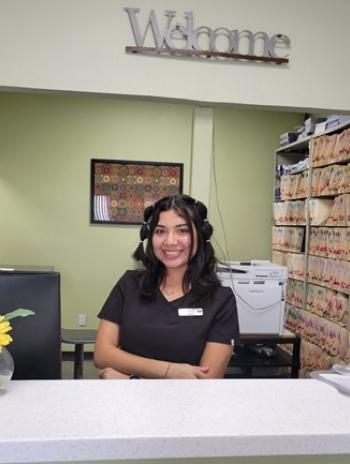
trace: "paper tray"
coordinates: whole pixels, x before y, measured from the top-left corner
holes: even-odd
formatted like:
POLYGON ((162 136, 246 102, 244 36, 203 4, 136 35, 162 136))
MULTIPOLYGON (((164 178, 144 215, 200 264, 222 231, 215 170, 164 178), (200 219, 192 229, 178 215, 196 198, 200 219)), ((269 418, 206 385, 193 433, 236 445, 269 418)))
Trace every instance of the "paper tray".
POLYGON ((316 379, 320 380, 336 388, 341 392, 345 394, 350 395, 350 375, 342 375, 335 373, 331 371, 316 371, 310 373, 310 377, 316 379))

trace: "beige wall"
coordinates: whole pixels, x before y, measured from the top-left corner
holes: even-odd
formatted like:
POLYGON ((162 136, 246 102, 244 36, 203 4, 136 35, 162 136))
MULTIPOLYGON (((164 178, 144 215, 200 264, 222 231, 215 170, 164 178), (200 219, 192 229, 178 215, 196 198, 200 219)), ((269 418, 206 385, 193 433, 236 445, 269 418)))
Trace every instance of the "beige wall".
MULTIPOLYGON (((83 96, 33 95, 0 93, 0 201, 1 207, 0 264, 53 265, 62 274, 62 326, 77 327, 78 313, 86 313, 89 328, 97 326, 96 314, 117 278, 133 264, 131 254, 138 242, 138 226, 89 225, 89 199, 90 159, 94 157, 120 159, 184 162, 184 192, 190 192, 193 106, 184 104, 147 102, 109 97, 83 96)), ((273 149, 277 146, 279 133, 286 130, 302 119, 302 115, 218 107, 214 111, 215 156, 217 168, 219 200, 229 241, 231 259, 267 258, 270 254, 270 226, 272 190, 272 171, 273 149)), ((210 215, 220 247, 224 248, 221 225, 218 216, 213 182, 210 193, 210 215)), ((201 182, 201 169, 197 166, 198 172, 191 175, 201 182)))
MULTIPOLYGON (((43 89, 171 98, 214 103, 218 102, 292 108, 350 110, 350 92, 347 92, 350 62, 347 58, 349 42, 348 23, 350 4, 349 0, 311 0, 297 1, 265 0, 170 0, 42 0, 0 0, 0 71, 0 87, 43 89), (193 10, 195 27, 202 26, 266 32, 270 37, 278 32, 288 35, 291 41, 290 65, 282 66, 252 62, 217 62, 206 59, 175 59, 125 54, 125 47, 134 43, 128 18, 123 7, 140 7, 140 24, 143 31, 151 8, 155 10, 162 30, 165 24, 164 9, 177 10, 177 21, 183 24, 183 12, 193 10)), ((145 45, 154 45, 148 40, 145 45)))

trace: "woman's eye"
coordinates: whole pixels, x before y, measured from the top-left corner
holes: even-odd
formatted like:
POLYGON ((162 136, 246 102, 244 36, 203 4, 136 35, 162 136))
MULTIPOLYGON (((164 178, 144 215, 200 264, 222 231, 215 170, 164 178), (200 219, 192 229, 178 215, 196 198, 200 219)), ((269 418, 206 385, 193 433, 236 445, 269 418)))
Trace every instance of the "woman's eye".
POLYGON ((156 229, 155 232, 155 234, 160 235, 162 235, 164 232, 164 230, 160 229, 156 229))
POLYGON ((188 234, 189 233, 189 229, 187 228, 180 228, 182 229, 178 229, 178 232, 182 235, 188 234))

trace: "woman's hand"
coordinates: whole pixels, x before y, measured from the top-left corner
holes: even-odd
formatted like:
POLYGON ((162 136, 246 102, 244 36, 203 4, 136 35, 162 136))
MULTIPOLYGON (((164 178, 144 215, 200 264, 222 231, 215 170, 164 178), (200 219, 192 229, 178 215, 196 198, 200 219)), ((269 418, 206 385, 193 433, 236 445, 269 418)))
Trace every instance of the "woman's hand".
POLYGON ((112 368, 108 367, 99 371, 99 378, 102 379, 129 379, 129 375, 127 375, 112 368))
MULTIPOLYGON (((209 368, 207 367, 194 366, 189 364, 171 363, 167 375, 166 379, 202 379, 209 378, 208 376, 209 368)), ((99 379, 129 379, 129 375, 123 373, 119 371, 109 367, 99 370, 99 379)))
POLYGON ((189 364, 181 363, 171 363, 168 370, 166 378, 169 379, 204 379, 209 378, 209 367, 194 366, 189 364))

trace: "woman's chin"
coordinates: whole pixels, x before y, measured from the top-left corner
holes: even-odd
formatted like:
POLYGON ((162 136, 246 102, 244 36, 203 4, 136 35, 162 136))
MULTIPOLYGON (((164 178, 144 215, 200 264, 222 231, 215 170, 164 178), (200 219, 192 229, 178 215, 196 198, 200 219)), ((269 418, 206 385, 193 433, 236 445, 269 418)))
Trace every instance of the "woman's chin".
POLYGON ((162 262, 167 269, 170 269, 187 268, 187 262, 181 259, 164 259, 162 262))

